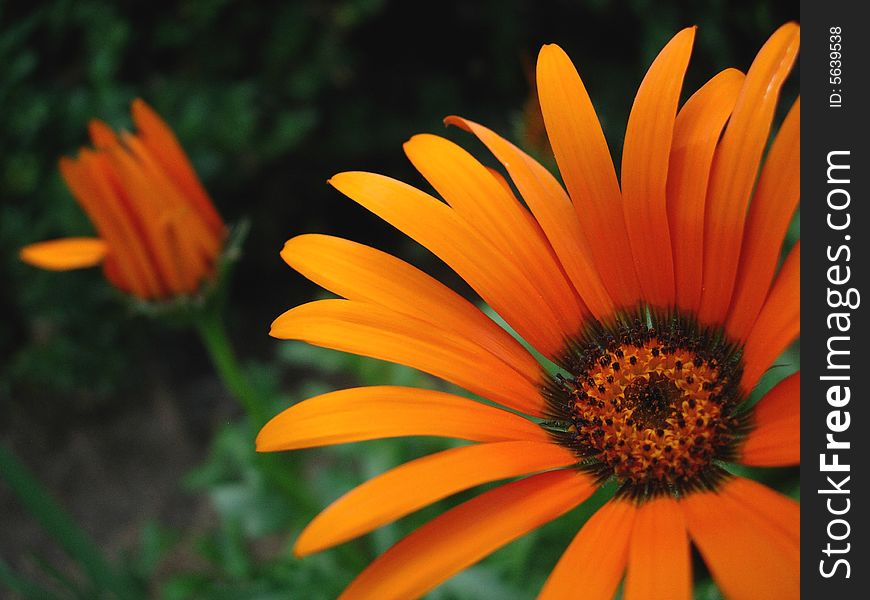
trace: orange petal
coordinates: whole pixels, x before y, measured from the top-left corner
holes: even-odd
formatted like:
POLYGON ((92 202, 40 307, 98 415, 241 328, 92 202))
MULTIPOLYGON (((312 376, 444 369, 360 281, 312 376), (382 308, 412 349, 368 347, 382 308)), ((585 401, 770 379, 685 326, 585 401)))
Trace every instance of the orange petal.
POLYGON ((139 216, 144 234, 172 293, 179 294, 194 292, 209 273, 220 249, 222 236, 214 233, 190 204, 178 187, 170 179, 152 154, 138 138, 129 134, 121 134, 124 145, 107 148, 106 156, 123 187, 133 211, 139 216))
POLYGON ((745 367, 742 382, 743 389, 748 391, 754 387, 764 372, 785 349, 800 333, 800 241, 798 241, 785 260, 761 311, 747 339, 743 355, 745 367))
POLYGON ((557 600, 568 598, 581 597, 585 600, 611 600, 623 575, 628 557, 628 546, 637 507, 629 501, 613 500, 605 505, 592 516, 579 532, 563 554, 539 595, 537 600, 557 600))
POLYGON ((622 210, 622 200, 609 151, 595 111, 580 77, 567 55, 557 45, 545 45, 540 52, 537 65, 537 79, 538 93, 547 131, 558 165, 579 218, 586 239, 592 251, 594 260, 611 296, 619 306, 634 306, 641 296, 622 210))
POLYGON ((305 448, 384 438, 407 436, 429 436, 448 437, 483 442, 514 440, 551 441, 548 433, 535 423, 510 412, 474 401, 442 392, 407 387, 375 386, 335 391, 308 399, 285 410, 269 421, 258 434, 256 444, 258 451, 272 451, 305 448))
POLYGON ((571 465, 577 462, 576 454, 551 442, 509 441, 454 448, 414 460, 372 479, 348 492, 316 517, 303 531, 297 541, 294 550, 297 555, 307 555, 357 537, 460 491, 488 482, 571 465))
POLYGON ((165 262, 164 270, 177 274, 177 283, 173 284, 172 291, 177 294, 194 292, 211 270, 221 247, 221 238, 210 231, 207 225, 196 213, 140 141, 130 134, 124 134, 125 150, 124 166, 118 168, 119 173, 127 177, 128 193, 144 219, 150 220, 149 239, 165 262), (144 210, 143 204, 149 204, 148 210, 144 210))
POLYGON ((134 266, 139 286, 145 288, 145 292, 134 292, 137 296, 148 299, 162 297, 169 293, 170 287, 160 271, 159 264, 140 211, 138 210, 107 155, 113 151, 124 152, 117 144, 105 146, 96 152, 81 151, 78 162, 80 175, 86 182, 94 196, 93 201, 107 211, 112 222, 113 237, 100 233, 114 251, 110 255, 113 259, 117 256, 119 265, 130 263, 134 266))
POLYGON ((22 261, 36 267, 49 270, 63 271, 90 267, 98 265, 103 262, 107 252, 107 244, 101 239, 96 238, 76 237, 34 243, 22 248, 19 255, 22 261))
POLYGON ((482 165, 460 146, 444 138, 429 134, 415 135, 404 146, 405 153, 418 170, 456 212, 461 217, 522 271, 560 320, 560 325, 564 331, 573 333, 579 330, 584 311, 575 292, 564 276, 546 239, 538 226, 511 192, 482 165))
POLYGON ((675 600, 692 600, 692 582, 689 543, 683 516, 678 503, 671 497, 661 497, 644 502, 637 510, 630 539, 628 565, 624 595, 625 600, 644 600, 648 598, 675 600))
POLYGON ((745 440, 740 451, 739 462, 749 465, 760 466, 800 465, 800 371, 781 381, 762 398, 754 408, 754 427, 745 440))
POLYGON ((166 171, 183 192, 190 203, 208 225, 214 234, 219 235, 224 231, 224 224, 175 135, 171 129, 150 106, 140 99, 135 99, 132 104, 131 110, 134 123, 141 133, 141 138, 156 160, 158 160, 166 171))
POLYGON ((734 600, 754 600, 758 598, 797 599, 800 595, 799 554, 799 508, 797 503, 773 492, 759 492, 760 485, 736 478, 721 486, 717 492, 704 492, 692 493, 680 501, 691 537, 699 550, 724 596, 734 600))
POLYGON ((505 330, 483 314, 478 308, 433 278, 395 257, 364 245, 331 236, 309 234, 296 237, 286 243, 280 255, 289 265, 317 284, 347 299, 373 303, 422 320, 445 330, 462 333, 468 340, 478 344, 524 375, 533 383, 540 377, 540 367, 536 359, 505 330))
POLYGON ((585 240, 575 211, 568 196, 558 182, 548 170, 514 145, 485 127, 466 119, 453 116, 446 118, 444 123, 458 126, 476 135, 505 167, 523 198, 542 228, 566 273, 585 304, 597 319, 604 320, 613 317, 614 305, 592 261, 591 252, 585 240))
MULTIPOLYGON (((497 169, 492 167, 484 167, 498 182, 502 187, 508 195, 513 197, 513 190, 510 185, 510 184, 503 174, 497 169)), ((526 212, 523 217, 527 216, 526 212)))
POLYGON ((737 477, 723 488, 723 492, 750 510, 767 523, 778 530, 778 535, 782 535, 794 547, 799 547, 800 539, 800 502, 751 479, 737 477))
POLYGON ((170 198, 156 193, 152 182, 148 180, 140 162, 131 155, 127 148, 116 145, 107 148, 98 158, 104 163, 105 170, 109 171, 123 191, 126 201, 126 209, 137 217, 142 238, 147 244, 157 272, 171 294, 189 291, 190 279, 189 274, 174 249, 166 241, 166 216, 170 209, 170 198))
POLYGON ((270 335, 282 339, 297 339, 316 345, 406 365, 421 370, 465 388, 474 393, 534 416, 541 416, 544 409, 544 402, 537 386, 524 376, 479 346, 465 338, 462 332, 453 332, 437 328, 426 322, 376 305, 345 300, 323 300, 298 306, 284 313, 273 322, 270 335))
POLYGON ((107 255, 103 263, 103 271, 106 278, 117 288, 125 291, 129 291, 129 286, 127 286, 122 272, 117 260, 110 254, 107 255))
POLYGON ((621 172, 624 215, 640 286, 647 302, 659 307, 672 307, 675 300, 674 268, 668 221, 666 195, 668 168, 675 120, 683 79, 688 65, 696 28, 691 27, 682 30, 664 47, 647 72, 635 98, 626 129, 621 172))
POLYGON ((716 153, 711 171, 707 201, 705 234, 704 283, 699 318, 704 324, 723 324, 731 301, 738 265, 748 204, 755 181, 760 158, 766 145, 781 86, 790 71, 798 52, 800 31, 796 24, 790 23, 779 28, 761 49, 748 72, 730 120, 716 153))
POLYGON ((122 164, 117 167, 120 176, 124 177, 142 218, 150 223, 147 230, 156 255, 160 257, 163 271, 178 274, 172 289, 177 293, 190 293, 197 290, 205 277, 209 276, 223 245, 225 232, 223 225, 171 131, 145 104, 138 100, 134 105, 134 120, 145 130, 139 135, 121 134, 126 152, 112 159, 122 164), (192 180, 179 176, 178 169, 189 169, 192 180), (155 145, 155 139, 164 140, 155 145))
POLYGON ((586 499, 596 489, 590 477, 572 470, 559 470, 529 477, 491 490, 440 515, 400 541, 367 567, 350 585, 339 598, 346 600, 361 598, 409 598, 421 596, 461 570, 473 564, 505 544, 560 516, 586 499))
POLYGON ((221 250, 224 231, 215 232, 196 210, 192 208, 184 193, 165 171, 159 160, 139 137, 127 134, 122 136, 127 147, 139 162, 144 173, 154 192, 167 200, 167 205, 172 207, 168 217, 182 228, 193 252, 203 255, 210 261, 214 260, 221 250))
POLYGON ((123 205, 118 190, 109 182, 109 175, 102 167, 99 156, 88 150, 82 150, 78 160, 63 158, 59 163, 61 174, 66 184, 94 225, 100 236, 113 251, 109 254, 113 266, 107 272, 107 277, 111 273, 110 280, 123 290, 142 298, 159 296, 164 288, 158 278, 151 259, 144 245, 136 223, 123 205))
POLYGON ((118 138, 112 129, 105 123, 97 119, 94 119, 89 122, 88 128, 89 134, 93 144, 96 148, 101 148, 118 143, 118 138))
POLYGON ((798 99, 789 112, 769 151, 750 206, 739 270, 732 304, 726 327, 732 339, 744 340, 760 310, 769 289, 781 251, 781 246, 800 196, 800 100, 798 99))
POLYGON ((671 151, 667 187, 667 198, 668 217, 673 251, 676 288, 676 305, 685 311, 696 312, 701 299, 704 246, 704 218, 708 180, 715 149, 722 130, 733 108, 745 76, 737 69, 726 69, 715 76, 689 98, 676 117, 671 151))
POLYGON ((390 178, 369 173, 349 172, 336 175, 329 181, 338 190, 396 227, 426 247, 450 266, 495 310, 526 340, 546 356, 553 357, 562 350, 564 332, 557 317, 522 271, 462 219, 447 205, 412 187, 390 178))

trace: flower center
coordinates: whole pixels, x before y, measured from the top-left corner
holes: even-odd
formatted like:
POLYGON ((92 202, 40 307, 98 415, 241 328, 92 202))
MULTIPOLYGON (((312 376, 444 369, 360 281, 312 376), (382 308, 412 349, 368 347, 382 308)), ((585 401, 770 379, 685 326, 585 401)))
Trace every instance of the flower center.
POLYGON ((733 450, 744 431, 744 420, 738 411, 741 399, 738 386, 742 365, 738 348, 726 342, 720 331, 702 330, 690 319, 673 315, 666 317, 647 312, 632 319, 622 316, 615 327, 593 326, 571 345, 560 362, 570 376, 556 375, 546 393, 559 427, 558 438, 576 452, 583 466, 603 480, 614 476, 621 484, 620 492, 640 497, 662 493, 680 493, 697 487, 712 487, 723 473, 717 462, 733 458, 733 450))

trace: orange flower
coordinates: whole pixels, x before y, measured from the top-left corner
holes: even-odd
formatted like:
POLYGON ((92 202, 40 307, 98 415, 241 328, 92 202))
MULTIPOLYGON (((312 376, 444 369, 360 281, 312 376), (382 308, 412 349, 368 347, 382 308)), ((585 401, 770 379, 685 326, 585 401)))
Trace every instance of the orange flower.
POLYGON ((226 235, 226 228, 174 134, 165 122, 141 99, 132 103, 132 118, 139 132, 115 134, 104 122, 93 120, 89 127, 94 149, 83 148, 76 159, 61 158, 60 168, 63 178, 98 232, 99 238, 69 238, 32 244, 20 250, 22 260, 37 267, 53 270, 67 270, 102 265, 107 279, 120 290, 147 301, 194 293, 212 275, 226 235))
POLYGON ((799 333, 799 242, 775 272, 786 230, 799 198, 799 102, 794 104, 760 167, 780 89, 799 52, 799 26, 787 23, 764 45, 746 75, 731 68, 716 75, 677 109, 695 32, 692 27, 677 34, 653 62, 638 91, 626 128, 620 187, 594 108, 571 61, 558 46, 544 46, 537 62, 538 91, 548 135, 567 189, 521 150, 479 124, 453 116, 446 120, 476 135, 498 159, 525 203, 501 175, 483 166, 454 143, 433 135, 417 135, 405 144, 406 155, 447 203, 391 178, 360 172, 338 174, 330 184, 421 243, 454 269, 519 335, 561 368, 552 377, 519 342, 458 294, 399 259, 350 241, 319 235, 303 235, 288 241, 281 255, 294 269, 345 299, 316 301, 287 311, 272 323, 272 335, 408 365, 454 383, 509 410, 439 391, 387 386, 342 390, 306 400, 276 416, 258 435, 258 450, 275 451, 398 436, 443 436, 477 442, 412 461, 354 488, 319 515, 302 533, 294 549, 301 556, 347 541, 452 494, 488 482, 521 477, 454 507, 403 539, 372 563, 345 591, 344 598, 402 598, 419 596, 508 542, 578 506, 605 481, 617 481, 619 492, 580 529, 540 592, 543 598, 611 599, 624 575, 626 600, 692 597, 690 546, 696 547, 728 599, 799 597, 799 503, 729 471, 729 464, 776 466, 799 464, 799 373, 784 379, 752 408, 745 401, 763 373, 799 333))

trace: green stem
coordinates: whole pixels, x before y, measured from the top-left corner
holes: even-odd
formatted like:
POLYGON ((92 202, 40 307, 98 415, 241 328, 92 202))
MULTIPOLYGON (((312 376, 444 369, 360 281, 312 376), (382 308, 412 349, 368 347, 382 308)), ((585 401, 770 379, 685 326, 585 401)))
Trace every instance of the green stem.
POLYGON ((42 485, 16 457, 12 452, 0 444, 0 474, 24 506, 46 531, 58 541, 70 557, 76 560, 99 589, 108 591, 118 598, 132 598, 140 596, 133 591, 132 583, 120 574, 104 556, 98 547, 42 485))
MULTIPOLYGON (((198 313, 194 318, 197 330, 215 366, 217 373, 227 388, 238 400, 247 414, 254 431, 263 426, 269 418, 270 413, 267 399, 262 396, 257 388, 251 385, 237 359, 230 342, 217 304, 198 313)), ((297 505, 313 511, 315 507, 310 498, 303 491, 299 484, 301 480, 293 465, 282 462, 279 457, 268 453, 257 453, 256 460, 262 473, 297 505)))
POLYGON ((239 364, 228 337, 224 323, 219 310, 213 308, 204 310, 198 313, 194 320, 198 332, 221 379, 227 388, 240 403, 254 426, 261 427, 269 418, 268 404, 255 387, 251 385, 239 364))
MULTIPOLYGON (((254 432, 264 425, 271 414, 267 400, 261 396, 258 390, 250 384, 238 362, 228 337, 224 323, 221 317, 223 303, 220 299, 194 315, 193 319, 199 334, 205 345, 219 376, 225 385, 236 397, 248 415, 254 432)), ((298 510, 300 515, 312 515, 322 508, 304 489, 298 462, 284 462, 278 455, 271 453, 257 453, 255 459, 262 475, 286 496, 298 510)), ((337 551, 353 563, 359 563, 359 555, 351 547, 343 546, 337 551)))

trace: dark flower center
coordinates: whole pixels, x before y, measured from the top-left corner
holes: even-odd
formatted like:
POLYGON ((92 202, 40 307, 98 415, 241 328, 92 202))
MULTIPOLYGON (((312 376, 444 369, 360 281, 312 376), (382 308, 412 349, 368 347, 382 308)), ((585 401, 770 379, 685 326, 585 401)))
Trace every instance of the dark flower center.
POLYGON ((745 431, 745 418, 741 415, 739 384, 742 367, 739 348, 729 343, 719 329, 702 329, 691 319, 676 314, 662 315, 643 308, 633 316, 620 315, 612 327, 596 323, 569 345, 559 363, 569 375, 555 375, 546 392, 554 421, 549 423, 559 441, 573 449, 583 467, 603 480, 614 477, 622 484, 619 492, 639 498, 662 493, 679 494, 692 489, 713 487, 724 473, 717 463, 733 458, 735 446, 745 431))
POLYGON ((672 380, 656 371, 654 371, 645 376, 634 377, 624 390, 624 404, 626 411, 630 411, 640 427, 648 428, 659 428, 666 425, 669 418, 673 418, 680 408, 678 403, 682 397, 682 392, 672 380))

